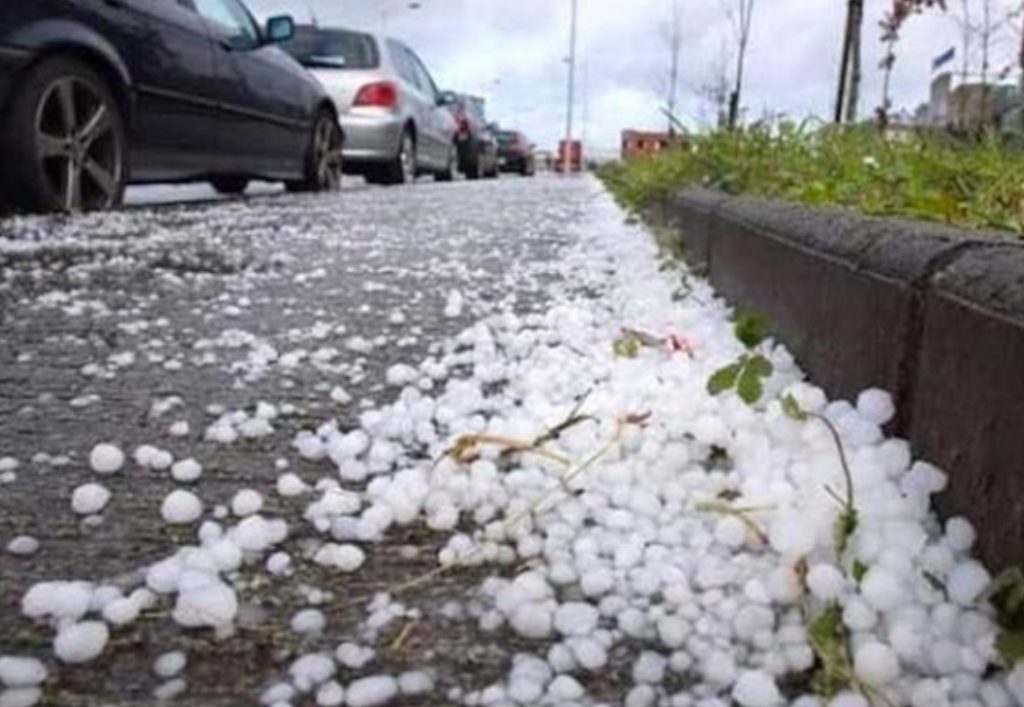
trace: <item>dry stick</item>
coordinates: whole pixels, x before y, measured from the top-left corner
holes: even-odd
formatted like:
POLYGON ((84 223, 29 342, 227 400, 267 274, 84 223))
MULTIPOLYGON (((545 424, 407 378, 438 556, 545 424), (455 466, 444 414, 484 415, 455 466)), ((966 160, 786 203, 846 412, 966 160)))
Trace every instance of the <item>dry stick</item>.
POLYGON ((729 506, 725 504, 710 502, 696 504, 695 508, 698 512, 707 513, 714 513, 731 516, 740 520, 757 538, 764 546, 770 543, 767 533, 747 514, 772 510, 768 508, 738 508, 729 506))
MULTIPOLYGON (((398 595, 427 584, 451 571, 467 567, 484 555, 483 549, 477 546, 471 553, 459 558, 451 564, 440 566, 424 574, 402 583, 387 588, 387 594, 398 595)), ((605 455, 620 442, 624 427, 628 424, 639 424, 650 415, 631 415, 618 422, 615 436, 609 443, 588 458, 575 469, 571 469, 561 476, 560 480, 563 485, 582 474, 605 455)), ((507 534, 526 517, 535 512, 552 497, 558 494, 549 493, 532 504, 525 510, 511 519, 503 521, 503 533, 507 534)), ((353 607, 366 601, 366 597, 341 604, 340 608, 345 609, 353 607)))
POLYGON ((816 413, 807 413, 809 417, 816 419, 823 423, 829 431, 836 446, 846 482, 846 500, 844 504, 848 511, 854 510, 854 492, 852 474, 846 456, 844 447, 839 434, 833 423, 824 416, 816 413))

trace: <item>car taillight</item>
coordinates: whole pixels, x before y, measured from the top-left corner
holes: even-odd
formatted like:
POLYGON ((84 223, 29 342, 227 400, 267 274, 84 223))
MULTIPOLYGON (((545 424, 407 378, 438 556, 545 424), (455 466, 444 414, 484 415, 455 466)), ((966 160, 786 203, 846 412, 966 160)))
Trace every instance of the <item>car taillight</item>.
POLYGON ((470 123, 467 117, 463 116, 459 116, 457 119, 457 124, 459 133, 465 134, 469 134, 471 132, 470 123))
POLYGON ((378 82, 365 85, 359 91, 354 100, 353 106, 392 108, 397 107, 398 101, 398 90, 395 84, 388 82, 378 82))

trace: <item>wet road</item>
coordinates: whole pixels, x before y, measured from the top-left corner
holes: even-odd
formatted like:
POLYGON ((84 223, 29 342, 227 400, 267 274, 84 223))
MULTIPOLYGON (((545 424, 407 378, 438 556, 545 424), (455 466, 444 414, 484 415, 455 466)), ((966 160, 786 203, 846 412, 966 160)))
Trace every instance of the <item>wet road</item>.
MULTIPOLYGON (((423 184, 397 189, 364 188, 329 196, 274 195, 211 205, 133 208, 119 213, 71 218, 25 218, 0 221, 0 550, 19 535, 33 536, 41 548, 29 557, 0 551, 0 651, 51 657, 50 634, 20 615, 19 601, 33 581, 60 579, 113 581, 167 555, 195 533, 161 523, 160 500, 177 486, 166 471, 146 470, 129 461, 124 472, 101 480, 113 497, 98 517, 74 514, 69 499, 76 486, 98 480, 88 467, 89 450, 100 441, 112 441, 130 453, 144 443, 202 463, 206 471, 196 487, 206 504, 225 504, 245 486, 263 493, 266 514, 287 513, 289 501, 274 493, 274 482, 285 466, 311 483, 330 472, 322 463, 302 461, 291 446, 295 433, 336 417, 344 429, 361 411, 389 401, 399 390, 386 382, 386 371, 397 362, 418 365, 481 313, 542 307, 560 251, 592 192, 582 181, 540 177, 479 183, 423 184), (255 420, 260 402, 274 405, 268 426, 230 446, 207 439, 207 428, 227 412, 255 420)), ((185 634, 168 621, 143 622, 115 635, 102 660, 83 669, 63 669, 47 683, 44 704, 144 705, 155 701, 150 666, 160 652, 185 646, 190 654, 189 687, 177 704, 215 705, 246 704, 304 648, 286 627, 292 612, 310 597, 252 587, 248 619, 235 637, 216 643, 207 635, 185 634)), ((426 626, 395 655, 378 657, 385 669, 433 662, 441 673, 483 684, 507 670, 507 652, 449 626, 426 626)), ((433 549, 447 538, 422 533, 375 546, 370 572, 341 586, 326 583, 312 571, 302 580, 336 599, 365 593, 433 567, 433 549)), ((333 643, 362 615, 331 612, 333 643)), ((426 590, 424 601, 449 599, 455 589, 441 583, 426 590)), ((298 554, 307 540, 297 525, 285 548, 298 554)))

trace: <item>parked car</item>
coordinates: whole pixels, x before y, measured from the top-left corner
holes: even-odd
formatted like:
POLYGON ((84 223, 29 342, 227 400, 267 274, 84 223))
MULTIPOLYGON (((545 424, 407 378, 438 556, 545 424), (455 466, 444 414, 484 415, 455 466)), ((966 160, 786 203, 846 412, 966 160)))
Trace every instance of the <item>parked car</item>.
POLYGON ((523 133, 511 130, 499 130, 497 134, 499 167, 503 172, 516 172, 524 176, 534 176, 536 169, 534 147, 523 133))
POLYGON ((0 200, 19 210, 74 211, 113 207, 120 203, 127 183, 209 181, 221 192, 241 193, 251 178, 284 181, 291 190, 333 189, 340 184, 342 134, 330 96, 299 64, 273 44, 291 38, 295 28, 290 16, 277 16, 260 28, 240 0, 5 0, 0 3, 0 165, 0 200))
POLYGON ((469 179, 494 178, 498 177, 498 164, 497 141, 486 119, 485 112, 485 104, 482 98, 448 91, 443 98, 455 117, 456 125, 455 141, 457 146, 459 170, 469 179))
POLYGON ((343 153, 346 171, 362 175, 372 183, 395 184, 413 182, 418 174, 428 173, 443 181, 453 180, 456 168, 455 121, 428 70, 413 51, 397 40, 345 29, 299 26, 294 39, 284 47, 321 81, 339 109, 341 125, 346 137, 343 153))

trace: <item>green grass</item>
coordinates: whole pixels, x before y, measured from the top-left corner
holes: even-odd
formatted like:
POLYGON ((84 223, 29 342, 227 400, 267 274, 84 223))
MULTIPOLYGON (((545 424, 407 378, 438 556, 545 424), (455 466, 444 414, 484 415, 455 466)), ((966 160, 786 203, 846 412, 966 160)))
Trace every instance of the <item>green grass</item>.
POLYGON ((874 128, 822 128, 783 123, 769 128, 755 128, 732 132, 720 131, 694 137, 686 147, 628 163, 615 163, 603 166, 598 173, 624 206, 642 211, 683 187, 702 186, 736 194, 749 193, 815 205, 840 205, 871 215, 900 216, 943 222, 965 227, 1002 229, 1024 235, 1024 151, 1008 146, 993 135, 961 140, 948 135, 908 135, 887 141, 874 128))

